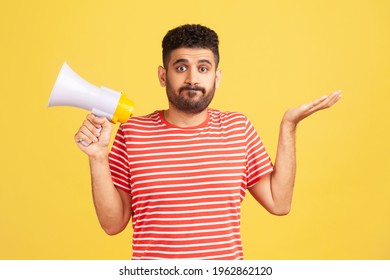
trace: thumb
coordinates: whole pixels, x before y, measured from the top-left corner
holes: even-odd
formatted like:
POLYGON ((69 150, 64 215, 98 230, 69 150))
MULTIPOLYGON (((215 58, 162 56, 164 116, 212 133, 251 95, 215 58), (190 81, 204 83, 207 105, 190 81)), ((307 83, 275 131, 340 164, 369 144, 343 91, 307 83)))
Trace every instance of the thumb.
POLYGON ((110 121, 105 117, 101 117, 95 116, 94 120, 93 121, 95 125, 98 129, 98 133, 97 137, 99 138, 99 142, 102 144, 106 144, 109 142, 112 130, 112 125, 110 121))

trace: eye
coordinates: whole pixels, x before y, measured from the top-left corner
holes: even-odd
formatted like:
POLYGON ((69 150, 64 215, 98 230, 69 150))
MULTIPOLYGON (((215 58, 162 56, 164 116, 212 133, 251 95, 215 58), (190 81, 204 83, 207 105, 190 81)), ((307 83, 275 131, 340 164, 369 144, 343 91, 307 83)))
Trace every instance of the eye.
POLYGON ((180 66, 176 68, 179 72, 183 72, 187 70, 187 67, 183 65, 181 66, 180 66))
POLYGON ((208 71, 208 67, 204 66, 201 66, 199 69, 200 72, 202 73, 206 73, 208 71))

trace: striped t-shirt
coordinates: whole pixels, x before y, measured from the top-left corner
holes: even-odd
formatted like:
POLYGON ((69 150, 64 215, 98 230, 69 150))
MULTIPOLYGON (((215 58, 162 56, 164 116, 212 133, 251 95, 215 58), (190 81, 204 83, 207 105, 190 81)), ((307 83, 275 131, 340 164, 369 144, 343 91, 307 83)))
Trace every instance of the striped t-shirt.
POLYGON ((134 117, 119 127, 109 158, 113 181, 115 186, 129 193, 132 197, 133 254, 132 259, 165 259, 169 258, 192 259, 244 259, 240 234, 240 205, 247 189, 256 183, 265 175, 273 171, 273 166, 261 140, 249 120, 243 114, 208 109, 208 119, 199 126, 187 128, 176 127, 165 120, 162 110, 143 117, 134 117))

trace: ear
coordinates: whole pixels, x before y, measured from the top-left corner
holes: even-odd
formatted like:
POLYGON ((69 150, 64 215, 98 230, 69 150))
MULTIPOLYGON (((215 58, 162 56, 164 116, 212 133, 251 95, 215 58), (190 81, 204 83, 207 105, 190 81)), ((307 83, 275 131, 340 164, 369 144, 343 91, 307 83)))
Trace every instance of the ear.
POLYGON ((159 81, 161 86, 164 87, 166 86, 166 69, 164 67, 160 66, 158 68, 158 75, 159 81))
POLYGON ((215 85, 215 86, 217 89, 220 85, 222 74, 222 72, 219 68, 216 72, 215 85))

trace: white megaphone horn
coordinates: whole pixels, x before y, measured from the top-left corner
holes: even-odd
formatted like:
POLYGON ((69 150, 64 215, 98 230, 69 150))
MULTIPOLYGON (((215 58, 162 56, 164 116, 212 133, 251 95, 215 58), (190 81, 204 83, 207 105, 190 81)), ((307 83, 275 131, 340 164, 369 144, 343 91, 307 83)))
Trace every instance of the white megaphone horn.
POLYGON ((59 73, 51 93, 48 105, 49 107, 56 106, 69 106, 82 108, 91 111, 94 115, 107 117, 111 122, 116 123, 116 122, 125 123, 132 115, 134 103, 130 100, 124 94, 105 87, 100 88, 88 82, 82 78, 69 67, 65 61, 59 73))

